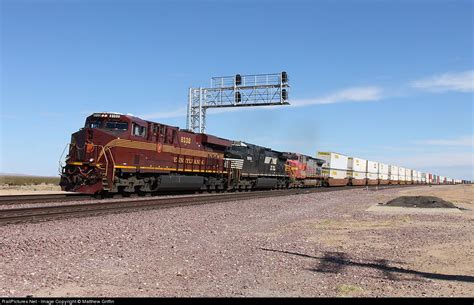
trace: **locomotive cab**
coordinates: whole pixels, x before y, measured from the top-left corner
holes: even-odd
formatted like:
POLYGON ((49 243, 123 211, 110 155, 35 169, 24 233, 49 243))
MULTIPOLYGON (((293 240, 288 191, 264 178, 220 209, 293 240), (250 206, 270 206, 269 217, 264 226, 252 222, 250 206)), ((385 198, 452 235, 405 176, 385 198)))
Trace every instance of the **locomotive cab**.
POLYGON ((130 124, 129 120, 125 117, 123 117, 119 114, 104 114, 98 113, 92 115, 87 118, 85 124, 84 128, 97 129, 101 129, 107 132, 110 132, 116 134, 120 134, 125 132, 129 130, 129 126, 130 124))
POLYGON ((110 152, 106 150, 106 144, 116 138, 125 138, 129 136, 132 124, 127 116, 115 113, 95 113, 87 117, 83 128, 72 134, 68 154, 66 158, 66 164, 62 169, 60 184, 63 190, 70 191, 97 192, 102 186, 101 181, 105 183, 104 170, 109 170, 111 158, 110 152))

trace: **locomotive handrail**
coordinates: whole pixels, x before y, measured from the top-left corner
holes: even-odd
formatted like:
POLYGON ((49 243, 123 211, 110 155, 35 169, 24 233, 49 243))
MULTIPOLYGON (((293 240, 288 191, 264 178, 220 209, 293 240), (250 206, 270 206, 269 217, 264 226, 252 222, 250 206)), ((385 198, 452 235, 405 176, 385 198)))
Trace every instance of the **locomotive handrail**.
MULTIPOLYGON (((101 155, 100 153, 96 160, 97 166, 100 159, 103 155, 104 156, 105 164, 105 175, 107 178, 108 174, 108 167, 109 163, 106 151, 105 152, 104 146, 100 145, 97 145, 95 144, 93 145, 101 149, 101 155)), ((97 151, 96 152, 97 154, 97 151)))
POLYGON ((96 162, 97 161, 98 163, 100 159, 103 155, 104 156, 105 164, 105 176, 108 177, 109 169, 109 156, 108 158, 107 153, 108 151, 110 155, 110 159, 112 163, 113 168, 112 169, 113 174, 112 177, 112 182, 114 181, 115 175, 115 162, 110 146, 105 146, 93 144, 97 147, 100 148, 101 152, 97 158, 96 162))
POLYGON ((64 148, 61 154, 58 162, 59 164, 59 172, 60 176, 62 174, 62 170, 63 166, 62 159, 64 155, 64 153, 67 147, 71 145, 71 143, 67 143, 64 148))
POLYGON ((115 161, 111 150, 109 146, 105 146, 105 147, 109 153, 111 158, 112 164, 112 182, 114 181, 115 177, 115 161))

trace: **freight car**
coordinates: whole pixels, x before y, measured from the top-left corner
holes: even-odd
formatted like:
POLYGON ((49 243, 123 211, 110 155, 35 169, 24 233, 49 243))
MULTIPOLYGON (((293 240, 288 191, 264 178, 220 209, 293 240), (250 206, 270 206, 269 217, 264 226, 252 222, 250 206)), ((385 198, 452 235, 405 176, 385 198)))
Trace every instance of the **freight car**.
POLYGON ((148 121, 129 115, 114 113, 95 113, 86 118, 85 127, 72 134, 65 166, 62 167, 60 183, 62 190, 92 194, 111 194, 120 193, 126 195, 136 193, 141 194, 154 193, 162 191, 225 191, 320 186, 324 178, 321 170, 322 160, 295 153, 283 153, 267 148, 243 142, 233 141, 206 134, 195 133, 175 127, 148 121))

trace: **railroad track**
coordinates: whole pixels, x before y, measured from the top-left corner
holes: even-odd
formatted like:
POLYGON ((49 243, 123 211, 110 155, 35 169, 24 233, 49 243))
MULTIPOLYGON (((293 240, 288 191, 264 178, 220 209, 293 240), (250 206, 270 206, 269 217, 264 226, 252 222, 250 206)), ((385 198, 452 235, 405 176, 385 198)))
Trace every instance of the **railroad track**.
POLYGON ((43 194, 21 195, 4 195, 0 196, 0 205, 6 205, 28 203, 32 203, 57 202, 77 200, 88 200, 95 199, 91 196, 86 194, 70 193, 72 194, 43 194))
POLYGON ((142 198, 126 201, 122 200, 118 201, 105 200, 98 202, 83 204, 75 204, 55 206, 48 206, 24 208, 4 209, 0 210, 0 225, 29 222, 38 222, 64 218, 96 216, 105 214, 129 212, 146 209, 156 209, 216 203, 273 197, 307 194, 319 192, 332 192, 353 189, 361 189, 366 188, 370 190, 404 187, 408 186, 394 185, 392 186, 373 186, 367 187, 353 186, 307 189, 299 189, 245 192, 212 194, 171 197, 151 197, 142 198))
MULTIPOLYGON (((101 199, 88 194, 72 193, 67 194, 41 194, 19 195, 0 195, 0 206, 5 205, 21 204, 44 203, 62 202, 73 201, 94 200, 101 199)), ((417 186, 415 185, 384 185, 378 187, 378 189, 400 187, 417 186)), ((176 195, 180 195, 183 193, 175 192, 165 192, 153 196, 176 195)), ((115 195, 114 197, 108 198, 102 198, 105 200, 109 199, 128 198, 120 195, 115 195)), ((371 186, 368 188, 376 190, 377 186, 371 186)), ((134 194, 129 197, 133 198, 138 197, 138 195, 134 194)), ((344 190, 350 188, 350 186, 344 186, 344 190)), ((361 189, 366 186, 360 186, 361 189)), ((342 188, 340 187, 331 187, 334 188, 342 188)), ((190 192, 186 194, 194 194, 190 192)), ((144 196, 148 198, 150 196, 144 196)))

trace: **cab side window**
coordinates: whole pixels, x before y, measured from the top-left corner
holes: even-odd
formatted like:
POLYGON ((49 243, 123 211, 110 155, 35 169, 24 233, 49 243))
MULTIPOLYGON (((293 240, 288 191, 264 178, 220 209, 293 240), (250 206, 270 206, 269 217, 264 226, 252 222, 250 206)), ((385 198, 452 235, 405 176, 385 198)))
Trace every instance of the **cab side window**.
POLYGON ((156 136, 157 136, 159 128, 159 125, 155 124, 153 124, 153 135, 156 136))
POLYGON ((135 123, 132 123, 132 135, 142 137, 146 137, 146 127, 141 126, 135 123))

